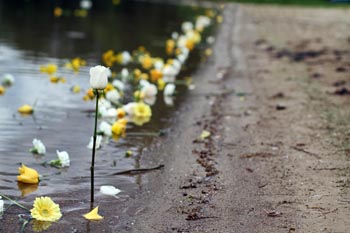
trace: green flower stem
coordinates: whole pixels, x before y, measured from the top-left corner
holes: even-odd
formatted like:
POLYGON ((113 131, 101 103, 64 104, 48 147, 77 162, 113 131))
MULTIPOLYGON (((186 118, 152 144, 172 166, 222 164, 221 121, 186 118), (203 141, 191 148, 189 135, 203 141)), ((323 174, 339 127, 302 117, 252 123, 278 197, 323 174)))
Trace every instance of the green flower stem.
POLYGON ((93 138, 93 143, 92 156, 91 169, 90 167, 91 173, 91 203, 95 202, 94 201, 94 171, 95 155, 96 139, 97 131, 97 127, 98 109, 98 105, 99 93, 97 89, 95 89, 96 99, 95 119, 94 133, 93 138))
POLYGON ((1 193, 0 192, 0 196, 1 196, 6 199, 8 200, 19 207, 25 210, 29 211, 29 209, 24 206, 20 204, 16 201, 13 200, 7 196, 1 193))

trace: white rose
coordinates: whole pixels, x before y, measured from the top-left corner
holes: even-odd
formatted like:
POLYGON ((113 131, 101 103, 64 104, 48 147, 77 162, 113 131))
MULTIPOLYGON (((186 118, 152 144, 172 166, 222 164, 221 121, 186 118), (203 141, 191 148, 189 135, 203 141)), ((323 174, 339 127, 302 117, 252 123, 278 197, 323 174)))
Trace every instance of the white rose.
POLYGON ((60 163, 62 167, 66 167, 70 166, 70 161, 69 154, 65 151, 61 151, 61 152, 58 150, 56 150, 57 155, 59 160, 60 160, 60 163))
POLYGON ((167 84, 165 88, 163 93, 165 97, 166 96, 170 96, 174 95, 175 90, 176 86, 174 84, 170 83, 168 84, 167 84))
POLYGON ((90 84, 91 88, 96 89, 103 89, 107 86, 108 80, 108 76, 110 73, 110 69, 103 66, 99 65, 91 68, 90 69, 90 84))
POLYGON ((34 138, 32 142, 33 146, 35 152, 39 154, 44 154, 46 153, 46 149, 44 144, 39 140, 35 138, 34 138))

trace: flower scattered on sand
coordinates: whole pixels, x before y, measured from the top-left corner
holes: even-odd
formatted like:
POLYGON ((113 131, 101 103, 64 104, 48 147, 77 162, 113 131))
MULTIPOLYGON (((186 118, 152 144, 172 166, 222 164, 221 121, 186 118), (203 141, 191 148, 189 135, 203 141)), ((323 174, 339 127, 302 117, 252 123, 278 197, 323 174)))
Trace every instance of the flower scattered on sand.
POLYGON ((21 175, 17 176, 17 180, 20 182, 31 184, 35 184, 39 182, 39 173, 34 169, 28 167, 23 164, 22 165, 18 170, 18 171, 20 174, 21 175))
POLYGON ((62 216, 59 205, 53 202, 53 200, 49 197, 37 197, 34 202, 33 207, 30 211, 31 213, 32 218, 36 219, 37 220, 50 222, 54 222, 58 221, 61 217, 62 216))

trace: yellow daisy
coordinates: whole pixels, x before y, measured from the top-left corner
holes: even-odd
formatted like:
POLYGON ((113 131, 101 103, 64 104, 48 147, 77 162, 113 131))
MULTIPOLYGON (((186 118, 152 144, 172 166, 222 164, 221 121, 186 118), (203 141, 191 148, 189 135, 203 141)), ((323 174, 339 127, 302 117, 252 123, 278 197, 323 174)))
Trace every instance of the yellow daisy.
POLYGON ((36 220, 52 222, 58 221, 61 217, 62 216, 59 205, 53 202, 51 198, 49 197, 37 197, 35 200, 33 205, 33 209, 31 209, 31 214, 32 218, 36 219, 36 220))

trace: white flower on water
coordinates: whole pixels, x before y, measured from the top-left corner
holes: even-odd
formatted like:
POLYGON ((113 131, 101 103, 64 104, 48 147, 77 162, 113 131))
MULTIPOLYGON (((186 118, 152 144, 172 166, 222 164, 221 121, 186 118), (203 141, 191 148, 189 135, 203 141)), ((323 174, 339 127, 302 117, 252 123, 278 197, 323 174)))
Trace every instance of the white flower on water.
POLYGON ((90 84, 91 88, 96 89, 103 89, 107 86, 108 80, 108 76, 109 76, 111 72, 110 69, 100 65, 90 68, 90 84))
POLYGON ((166 96, 173 96, 175 92, 176 86, 172 83, 170 83, 166 85, 163 93, 165 97, 166 96))
POLYGON ((61 152, 58 150, 56 150, 57 155, 60 162, 61 167, 69 167, 70 165, 70 161, 69 154, 65 151, 61 151, 61 152))
POLYGON ((118 91, 116 90, 112 90, 106 93, 106 98, 114 104, 117 104, 115 105, 119 104, 119 101, 121 97, 118 91))
POLYGON ((105 186, 101 186, 100 188, 100 192, 105 195, 114 196, 114 197, 122 191, 113 186, 107 185, 105 186))
POLYGON ((2 84, 5 86, 10 86, 14 84, 15 80, 13 75, 9 74, 4 74, 3 77, 2 84))
POLYGON ((112 127, 108 122, 104 121, 102 121, 99 126, 99 130, 105 135, 108 136, 112 136, 112 132, 111 127, 112 127))
POLYGON ((117 79, 113 81, 112 84, 112 85, 120 91, 124 91, 125 86, 123 82, 117 79))
POLYGON ((0 198, 0 216, 4 210, 4 200, 3 202, 1 195, 0 198))
MULTIPOLYGON (((96 138, 96 143, 95 148, 98 149, 101 147, 101 143, 103 138, 101 135, 97 135, 96 138)), ((93 135, 90 139, 90 141, 88 145, 87 144, 87 148, 92 150, 93 148, 93 135)))
POLYGON ((34 138, 32 142, 33 146, 34 147, 30 150, 33 152, 39 154, 45 154, 46 152, 46 148, 44 144, 39 140, 35 138, 34 138))
POLYGON ((207 36, 206 42, 209 44, 213 44, 215 42, 215 38, 213 36, 209 36, 208 38, 207 36))

